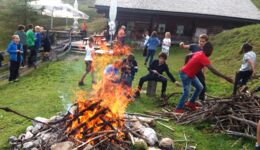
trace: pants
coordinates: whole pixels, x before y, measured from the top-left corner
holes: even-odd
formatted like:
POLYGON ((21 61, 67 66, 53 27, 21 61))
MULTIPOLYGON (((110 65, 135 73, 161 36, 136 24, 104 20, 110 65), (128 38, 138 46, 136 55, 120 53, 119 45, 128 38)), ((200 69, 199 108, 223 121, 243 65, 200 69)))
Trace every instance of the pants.
POLYGON ((128 87, 132 87, 132 83, 134 78, 131 74, 131 73, 126 72, 121 75, 121 79, 120 80, 122 84, 128 87))
POLYGON ((205 77, 202 70, 196 75, 200 82, 203 86, 203 88, 199 96, 199 99, 203 101, 205 100, 205 99, 206 88, 205 77))
POLYGON ((167 86, 167 79, 163 77, 153 74, 149 74, 140 78, 138 88, 141 89, 142 89, 143 83, 147 81, 152 81, 161 82, 162 84, 162 86, 161 93, 164 94, 166 90, 167 86))
POLYGON ((147 52, 148 46, 146 46, 144 47, 143 56, 146 57, 147 56, 147 52))
POLYGON ((248 81, 252 76, 253 71, 249 70, 251 71, 240 71, 236 74, 234 87, 233 90, 233 95, 235 95, 237 91, 238 86, 242 86, 247 84, 248 81))
POLYGON ((202 85, 197 77, 191 78, 188 77, 185 73, 181 72, 180 75, 181 81, 182 79, 183 89, 183 93, 179 101, 179 104, 177 105, 177 109, 183 109, 184 107, 185 101, 188 99, 190 91, 190 89, 192 83, 195 88, 195 90, 190 100, 190 102, 194 103, 199 95, 203 89, 203 85, 202 85))
POLYGON ((36 50, 34 46, 27 48, 30 50, 30 54, 28 58, 28 65, 30 66, 35 65, 37 54, 36 50))
POLYGON ((9 81, 12 81, 18 78, 19 74, 19 72, 20 62, 14 61, 10 61, 10 72, 9 81))
POLYGON ((27 46, 28 45, 23 45, 23 59, 22 66, 25 66, 27 63, 28 50, 26 49, 28 49, 27 46))
POLYGON ((148 48, 148 52, 145 62, 146 64, 150 58, 149 65, 152 63, 154 55, 156 51, 154 50, 149 50, 148 48))

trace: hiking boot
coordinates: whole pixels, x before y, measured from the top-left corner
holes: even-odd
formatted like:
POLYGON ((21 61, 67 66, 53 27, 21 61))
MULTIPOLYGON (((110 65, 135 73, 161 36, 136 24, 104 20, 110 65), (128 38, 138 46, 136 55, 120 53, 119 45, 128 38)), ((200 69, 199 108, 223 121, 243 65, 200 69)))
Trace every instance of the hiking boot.
POLYGON ((185 107, 187 107, 192 111, 196 111, 197 109, 196 104, 191 102, 186 102, 185 105, 185 107))
POLYGON ((84 86, 84 82, 81 82, 81 81, 77 84, 80 86, 84 86))
POLYGON ((175 112, 176 114, 180 114, 180 115, 184 113, 184 109, 176 109, 175 112))
POLYGON ((144 65, 146 66, 147 64, 145 61, 144 65))

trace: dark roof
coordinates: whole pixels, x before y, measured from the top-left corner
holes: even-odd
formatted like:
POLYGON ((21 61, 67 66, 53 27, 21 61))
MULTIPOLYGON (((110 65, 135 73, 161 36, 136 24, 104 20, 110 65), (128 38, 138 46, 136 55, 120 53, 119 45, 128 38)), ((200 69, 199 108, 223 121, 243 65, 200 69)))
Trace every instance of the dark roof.
MULTIPOLYGON (((119 8, 123 8, 139 10, 157 11, 181 13, 185 13, 203 15, 209 15, 225 17, 237 18, 253 20, 260 20, 260 12, 257 8, 252 2, 251 0, 118 0, 118 6, 119 8)), ((96 0, 95 6, 104 6, 106 7, 110 5, 110 0, 96 0)))

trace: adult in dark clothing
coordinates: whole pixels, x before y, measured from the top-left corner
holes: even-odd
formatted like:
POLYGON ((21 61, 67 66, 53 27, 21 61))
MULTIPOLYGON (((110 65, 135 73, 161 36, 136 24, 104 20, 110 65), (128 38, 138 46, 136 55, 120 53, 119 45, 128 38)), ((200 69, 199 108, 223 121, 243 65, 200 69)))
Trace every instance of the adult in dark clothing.
POLYGON ((49 60, 49 54, 51 50, 51 44, 49 36, 49 30, 47 30, 43 35, 42 41, 43 47, 44 56, 43 57, 43 61, 45 61, 49 60))
POLYGON ((20 39, 20 44, 22 44, 23 48, 23 61, 21 65, 24 66, 27 64, 27 60, 26 62, 28 53, 27 50, 27 43, 26 39, 25 26, 23 25, 19 25, 18 27, 18 31, 15 32, 14 35, 18 35, 20 39))
POLYGON ((168 66, 166 63, 167 58, 167 54, 163 53, 161 53, 159 54, 159 58, 158 60, 154 60, 151 64, 148 69, 149 73, 146 75, 140 78, 139 82, 138 89, 135 94, 135 97, 139 97, 140 96, 140 92, 142 88, 144 82, 149 81, 153 81, 160 82, 162 83, 161 96, 161 97, 165 97, 165 94, 167 86, 167 78, 166 78, 162 75, 164 71, 165 72, 172 82, 176 83, 176 85, 180 85, 179 82, 177 82, 173 75, 170 72, 168 66))
POLYGON ((0 51, 0 67, 2 67, 2 62, 4 59, 4 57, 2 53, 0 51))
POLYGON ((138 66, 134 56, 133 54, 129 54, 126 59, 123 59, 122 64, 121 72, 122 72, 121 78, 121 82, 122 84, 127 86, 130 87, 132 86, 132 82, 134 79, 135 75, 138 70, 138 66))
MULTIPOLYGON (((186 45, 182 42, 180 43, 180 47, 184 49, 188 49, 191 53, 186 56, 185 61, 185 65, 188 61, 188 60, 193 56, 191 55, 195 53, 203 50, 203 46, 204 46, 207 41, 208 43, 208 36, 205 34, 201 34, 199 37, 199 39, 198 44, 194 43, 195 44, 186 45)), ((199 80, 203 86, 203 90, 201 92, 199 96, 199 98, 201 101, 205 101, 206 86, 205 77, 203 70, 202 70, 196 75, 199 80)))
POLYGON ((19 36, 17 35, 13 35, 12 38, 12 40, 8 46, 7 51, 9 53, 10 57, 9 56, 10 60, 10 71, 9 82, 18 81, 19 71, 20 64, 23 60, 22 55, 23 53, 22 44, 19 44, 20 42, 19 36))

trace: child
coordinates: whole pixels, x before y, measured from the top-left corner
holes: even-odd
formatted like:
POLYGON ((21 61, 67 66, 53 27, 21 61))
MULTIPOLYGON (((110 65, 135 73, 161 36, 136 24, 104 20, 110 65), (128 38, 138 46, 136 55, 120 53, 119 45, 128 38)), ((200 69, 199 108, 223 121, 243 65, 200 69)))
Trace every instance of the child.
MULTIPOLYGON (((203 49, 203 47, 208 40, 209 39, 207 35, 205 34, 201 34, 199 37, 199 39, 198 44, 194 44, 186 45, 182 42, 180 43, 180 47, 184 49, 188 49, 191 53, 192 54, 188 54, 185 59, 185 64, 187 63, 189 59, 192 55, 193 54, 199 51, 202 51, 203 49)), ((203 90, 201 92, 199 96, 199 98, 202 102, 205 101, 206 85, 205 80, 205 76, 203 70, 199 71, 196 75, 196 76, 199 80, 203 86, 203 90)))
POLYGON ((256 70, 256 56, 255 52, 252 51, 253 47, 250 44, 246 43, 242 46, 240 53, 240 54, 244 53, 243 60, 243 62, 238 73, 236 75, 234 87, 233 91, 233 95, 236 95, 237 90, 237 86, 240 86, 242 91, 244 90, 242 89, 246 89, 246 84, 251 77, 254 76, 255 76, 256 70))
POLYGON ((211 72, 220 77, 223 78, 229 82, 233 83, 232 79, 226 76, 214 69, 208 57, 210 57, 213 51, 213 47, 211 43, 207 42, 204 46, 202 51, 193 54, 192 58, 189 61, 181 70, 180 73, 180 77, 182 81, 183 89, 183 93, 180 99, 180 101, 175 112, 178 113, 184 113, 184 105, 194 111, 195 110, 197 109, 195 105, 196 100, 203 88, 203 86, 200 82, 196 76, 197 73, 205 67, 207 67, 211 72), (195 89, 195 90, 189 102, 185 103, 189 96, 190 87, 193 82, 195 89))
POLYGON ((147 50, 148 48, 147 43, 150 37, 149 36, 149 31, 145 31, 144 36, 145 41, 144 42, 144 47, 143 56, 146 57, 147 55, 147 50))
POLYGON ((20 40, 20 42, 23 46, 23 59, 22 66, 24 67, 27 63, 27 52, 28 54, 27 50, 26 35, 25 31, 25 27, 24 25, 20 25, 19 24, 18 29, 14 34, 19 36, 20 40))
POLYGON ((134 79, 135 75, 138 70, 138 68, 137 63, 133 54, 129 54, 125 60, 124 58, 122 62, 122 66, 121 73, 122 71, 121 80, 122 84, 127 86, 128 87, 132 87, 132 82, 134 79))
POLYGON ((20 63, 22 62, 23 58, 22 56, 23 52, 22 46, 20 43, 19 45, 20 41, 20 40, 18 35, 13 35, 12 38, 12 40, 8 46, 7 51, 9 53, 10 57, 9 56, 10 60, 10 73, 9 82, 18 81, 19 71, 20 63))
POLYGON ((30 53, 29 57, 28 58, 28 67, 36 66, 35 62, 36 62, 37 53, 35 49, 35 43, 36 39, 35 34, 33 30, 33 25, 31 24, 29 24, 27 28, 28 29, 26 33, 26 40, 27 46, 30 51, 29 53, 30 53))
POLYGON ((165 53, 161 53, 159 54, 159 58, 158 60, 154 60, 151 64, 149 68, 148 67, 149 73, 145 76, 141 77, 139 81, 138 89, 136 92, 134 97, 137 98, 140 96, 140 92, 142 88, 144 82, 149 81, 154 81, 161 82, 162 84, 161 97, 164 99, 167 86, 167 78, 163 77, 163 72, 167 72, 166 73, 172 82, 176 83, 178 85, 180 84, 175 80, 174 76, 170 73, 167 63, 166 65, 167 56, 165 53))
POLYGON ((165 38, 163 39, 162 46, 162 52, 168 55, 169 57, 169 52, 171 44, 171 33, 170 32, 166 32, 165 34, 165 38))
POLYGON ((159 46, 160 42, 160 41, 157 37, 157 32, 155 31, 153 31, 151 35, 151 36, 146 44, 147 47, 148 45, 148 52, 147 56, 145 60, 145 64, 146 66, 148 61, 150 58, 149 64, 150 66, 153 60, 154 55, 156 51, 156 48, 159 46))
POLYGON ((208 35, 204 34, 201 34, 199 37, 199 39, 198 44, 194 43, 195 44, 185 45, 184 42, 182 42, 180 43, 180 47, 184 49, 188 49, 191 53, 194 53, 202 50, 204 45, 205 45, 206 42, 207 44, 209 37, 208 39, 208 35))
POLYGON ((94 75, 93 62, 93 58, 95 54, 94 45, 93 46, 94 42, 94 39, 91 37, 90 37, 88 42, 87 43, 86 47, 85 45, 86 54, 85 59, 86 69, 81 79, 78 84, 80 85, 78 86, 82 86, 84 85, 84 81, 87 74, 90 73, 91 73, 92 79, 92 84, 95 84, 96 83, 94 75))

